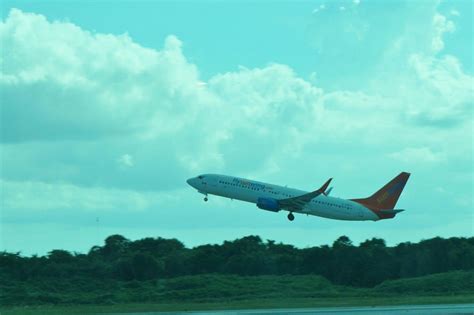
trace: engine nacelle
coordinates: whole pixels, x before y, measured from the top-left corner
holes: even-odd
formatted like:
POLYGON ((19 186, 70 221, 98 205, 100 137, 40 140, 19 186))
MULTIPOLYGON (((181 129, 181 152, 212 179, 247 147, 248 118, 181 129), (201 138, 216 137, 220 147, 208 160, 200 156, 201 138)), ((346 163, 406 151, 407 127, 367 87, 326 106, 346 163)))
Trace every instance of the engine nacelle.
POLYGON ((261 209, 270 211, 277 212, 280 210, 277 200, 276 200, 272 198, 258 198, 257 203, 257 207, 261 209))

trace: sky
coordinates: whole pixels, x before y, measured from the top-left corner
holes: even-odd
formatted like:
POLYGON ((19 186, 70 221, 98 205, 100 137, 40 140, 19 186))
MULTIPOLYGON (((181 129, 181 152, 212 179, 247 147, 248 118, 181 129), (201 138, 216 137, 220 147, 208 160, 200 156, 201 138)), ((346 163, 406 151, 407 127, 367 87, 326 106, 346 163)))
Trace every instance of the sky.
POLYGON ((437 237, 473 237, 473 153, 474 76, 473 71, 473 2, 467 1, 228 1, 5 1, 1 3, 0 46, 1 131, 0 136, 0 250, 42 255, 56 248, 84 253, 114 233, 133 240, 148 237, 177 238, 189 247, 254 235, 303 248, 331 243, 342 234, 357 243, 373 237, 384 238, 388 245, 437 237), (227 174, 311 191, 319 187, 330 177, 334 177, 332 195, 344 198, 362 198, 370 195, 403 170, 412 174, 396 208, 407 209, 394 219, 375 222, 347 222, 297 214, 294 222, 289 222, 284 211, 277 213, 260 210, 253 204, 212 196, 207 203, 185 180, 203 173, 227 174))

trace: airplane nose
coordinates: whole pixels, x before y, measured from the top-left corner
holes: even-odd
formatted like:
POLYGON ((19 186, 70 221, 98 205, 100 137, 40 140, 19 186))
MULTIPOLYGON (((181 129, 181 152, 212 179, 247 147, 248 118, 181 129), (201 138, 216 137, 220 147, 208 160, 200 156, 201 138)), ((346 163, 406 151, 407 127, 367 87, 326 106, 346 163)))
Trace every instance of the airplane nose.
POLYGON ((186 181, 190 186, 194 187, 193 182, 193 178, 191 178, 186 181))

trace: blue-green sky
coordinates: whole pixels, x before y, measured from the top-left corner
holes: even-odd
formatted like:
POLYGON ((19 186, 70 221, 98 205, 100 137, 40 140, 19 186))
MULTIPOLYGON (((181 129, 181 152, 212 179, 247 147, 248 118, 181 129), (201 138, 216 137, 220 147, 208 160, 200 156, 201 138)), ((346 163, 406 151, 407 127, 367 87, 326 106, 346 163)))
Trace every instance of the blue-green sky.
POLYGON ((473 5, 471 1, 263 1, 255 2, 205 1, 2 1, 0 30, 1 146, 1 250, 43 254, 56 247, 83 252, 115 232, 132 239, 150 236, 176 237, 189 246, 219 242, 251 234, 301 247, 330 243, 344 233, 356 242, 373 237, 383 237, 389 245, 438 236, 473 236, 473 5), (413 173, 397 206, 408 210, 395 219, 376 222, 349 222, 297 215, 295 222, 288 222, 283 212, 277 214, 256 209, 255 205, 211 196, 207 204, 184 180, 201 173, 229 174, 309 190, 319 187, 328 177, 334 177, 333 195, 348 198, 368 196, 401 171, 413 173))

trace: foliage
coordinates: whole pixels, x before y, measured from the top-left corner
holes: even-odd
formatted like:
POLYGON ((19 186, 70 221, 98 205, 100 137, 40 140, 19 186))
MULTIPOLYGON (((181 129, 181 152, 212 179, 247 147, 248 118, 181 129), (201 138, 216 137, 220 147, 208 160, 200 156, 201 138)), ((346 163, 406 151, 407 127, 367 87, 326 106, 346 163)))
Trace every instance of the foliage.
POLYGON ((446 273, 413 278, 386 281, 380 285, 373 288, 357 288, 333 285, 327 280, 320 276, 313 275, 255 276, 220 275, 216 274, 185 276, 160 280, 136 281, 65 279, 50 281, 43 280, 17 281, 0 284, 1 291, 0 304, 4 306, 39 305, 51 304, 58 305, 95 305, 100 304, 105 305, 144 303, 226 303, 232 301, 263 300, 286 300, 309 299, 322 300, 356 298, 362 299, 371 298, 389 298, 419 296, 437 296, 444 297, 448 295, 472 296, 474 292, 474 271, 469 271, 446 273))
MULTIPOLYGON (((219 245, 203 245, 188 249, 177 239, 149 238, 132 241, 120 235, 113 235, 106 238, 104 246, 94 246, 87 254, 75 253, 57 249, 50 251, 47 255, 26 257, 18 253, 0 252, 0 302, 4 305, 83 303, 148 302, 178 300, 247 299, 253 296, 268 298, 280 297, 283 291, 287 296, 310 297, 337 296, 343 287, 345 294, 352 292, 350 287, 371 288, 373 294, 406 294, 423 292, 438 294, 449 292, 474 292, 474 238, 435 238, 415 243, 402 243, 393 247, 387 247, 384 240, 375 238, 363 242, 357 246, 346 236, 341 236, 330 246, 326 245, 301 249, 269 240, 264 242, 259 236, 249 236, 219 245), (423 278, 412 277, 428 276, 423 278)), ((360 289, 356 292, 366 292, 360 289)))

